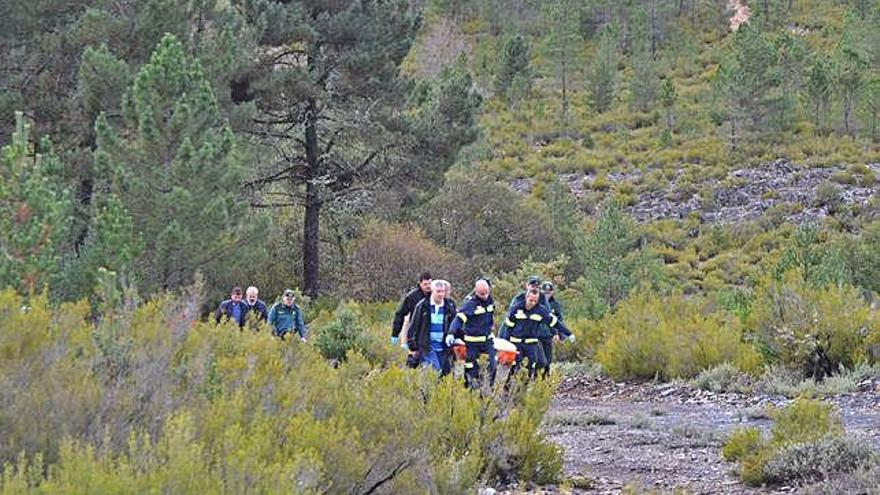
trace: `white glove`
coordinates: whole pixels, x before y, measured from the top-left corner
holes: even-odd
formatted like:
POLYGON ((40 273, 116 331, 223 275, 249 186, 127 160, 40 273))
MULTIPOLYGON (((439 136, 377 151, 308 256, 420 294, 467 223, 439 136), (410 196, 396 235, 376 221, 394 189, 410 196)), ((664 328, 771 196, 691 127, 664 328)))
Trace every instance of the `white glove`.
POLYGON ((574 334, 572 333, 567 339, 568 341, 574 343, 576 339, 574 334))
POLYGON ((400 345, 401 348, 405 350, 409 350, 409 348, 407 342, 403 341, 400 345))
POLYGON ((455 338, 452 334, 448 334, 445 338, 445 342, 446 346, 450 347, 453 346, 455 338))

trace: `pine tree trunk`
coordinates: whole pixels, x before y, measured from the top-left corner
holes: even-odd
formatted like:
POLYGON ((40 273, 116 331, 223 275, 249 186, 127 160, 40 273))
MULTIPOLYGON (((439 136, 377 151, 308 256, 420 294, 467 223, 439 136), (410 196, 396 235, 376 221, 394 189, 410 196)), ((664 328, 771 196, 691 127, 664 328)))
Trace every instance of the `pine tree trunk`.
POLYGON ((319 225, 321 202, 318 187, 314 180, 320 175, 317 130, 317 105, 314 99, 309 99, 307 113, 305 131, 305 145, 307 169, 305 212, 302 253, 303 257, 303 277, 304 293, 311 297, 317 296, 319 289, 319 225))

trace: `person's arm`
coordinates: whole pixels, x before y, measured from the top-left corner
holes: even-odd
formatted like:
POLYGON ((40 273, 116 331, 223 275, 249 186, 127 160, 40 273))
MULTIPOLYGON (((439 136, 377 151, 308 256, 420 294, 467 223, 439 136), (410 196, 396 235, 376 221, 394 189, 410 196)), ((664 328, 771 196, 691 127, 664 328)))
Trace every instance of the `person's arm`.
POLYGON ((222 302, 221 302, 216 312, 215 323, 218 324, 220 323, 223 315, 224 306, 222 302))
POLYGON ((412 312, 408 322, 409 324, 405 332, 406 340, 406 344, 409 350, 417 350, 416 336, 415 335, 421 327, 422 311, 423 302, 416 305, 412 312))
POLYGON ((267 321, 273 329, 273 333, 277 331, 276 325, 277 313, 277 304, 274 304, 268 312, 267 321))
POLYGON ((508 311, 507 315, 504 320, 499 323, 499 337, 502 339, 509 340, 511 331, 515 326, 514 320, 514 316, 516 309, 514 304, 508 311))
POLYGON ((569 339, 572 337, 572 333, 557 316, 551 314, 542 309, 544 320, 556 335, 560 335, 564 338, 569 339))
POLYGON ((563 311, 561 303, 557 300, 554 301, 555 305, 555 312, 557 317, 560 321, 564 321, 563 311))
POLYGON ((304 320, 303 313, 301 308, 297 307, 295 313, 294 325, 295 329, 300 335, 301 339, 305 340, 308 336, 308 332, 304 324, 304 320))
POLYGON ((468 319, 470 313, 472 317, 473 308, 474 304, 471 302, 474 300, 470 300, 463 305, 457 313, 451 324, 449 330, 452 335, 457 338, 463 338, 464 334, 464 326, 468 319))
POLYGON ((261 305, 258 305, 258 313, 259 317, 265 321, 266 319, 267 321, 268 313, 267 307, 265 303, 261 303, 261 305))
POLYGON ((408 293, 401 301, 400 305, 395 313, 392 325, 392 330, 391 335, 392 339, 397 339, 399 336, 403 327, 405 317, 407 316, 407 305, 409 297, 408 293))

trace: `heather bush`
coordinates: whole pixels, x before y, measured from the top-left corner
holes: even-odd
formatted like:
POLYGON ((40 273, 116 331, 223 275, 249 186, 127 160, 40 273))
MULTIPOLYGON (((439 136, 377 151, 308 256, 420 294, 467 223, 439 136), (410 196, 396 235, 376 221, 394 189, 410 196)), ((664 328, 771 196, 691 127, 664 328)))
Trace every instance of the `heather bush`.
MULTIPOLYGON (((454 378, 439 380, 432 371, 403 369, 391 357, 401 352, 387 344, 346 347, 345 360, 333 366, 321 353, 342 351, 294 341, 281 341, 265 331, 241 331, 233 324, 220 326, 198 320, 198 298, 192 295, 159 298, 134 309, 117 309, 101 315, 97 324, 87 318, 88 306, 82 303, 50 309, 42 296, 26 301, 10 291, 0 292, 0 404, 0 493, 244 493, 417 493, 462 493, 481 483, 492 484, 502 481, 555 482, 561 471, 560 449, 542 437, 538 430, 556 385, 551 381, 513 387, 507 394, 485 396, 466 389, 454 378)), ((367 311, 352 305, 342 307, 333 317, 319 316, 317 324, 357 330, 350 341, 372 341, 373 324, 359 321, 367 311)), ((316 340, 326 330, 315 328, 316 340)))
POLYGON ((726 362, 732 363, 740 369, 751 372, 758 368, 760 360, 753 348, 742 340, 742 334, 738 321, 729 314, 708 309, 699 298, 686 298, 682 295, 660 296, 639 293, 623 302, 613 314, 606 315, 596 326, 605 328, 605 338, 598 346, 596 357, 608 374, 615 378, 635 377, 668 379, 693 377, 703 370, 726 362))
POLYGON ((833 405, 810 399, 800 398, 787 407, 780 409, 770 409, 769 416, 775 421, 770 436, 766 438, 758 428, 742 428, 733 432, 722 448, 722 455, 728 462, 739 462, 739 476, 749 485, 796 483, 802 483, 826 479, 835 474, 850 472, 876 462, 876 454, 872 448, 863 442, 845 436, 842 420, 833 405))

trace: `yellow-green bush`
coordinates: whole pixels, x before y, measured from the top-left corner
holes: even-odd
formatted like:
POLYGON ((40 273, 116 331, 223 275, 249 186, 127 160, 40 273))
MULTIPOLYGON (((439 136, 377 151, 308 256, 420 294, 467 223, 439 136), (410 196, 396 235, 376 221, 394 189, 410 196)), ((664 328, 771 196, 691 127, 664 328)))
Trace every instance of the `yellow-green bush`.
POLYGON ((244 493, 366 493, 375 488, 377 493, 462 493, 478 483, 513 479, 538 482, 554 481, 561 471, 561 452, 537 431, 555 386, 549 382, 514 388, 509 394, 484 397, 452 379, 439 380, 434 372, 375 365, 355 349, 335 368, 312 345, 278 340, 266 332, 239 331, 234 325, 217 326, 191 319, 197 301, 163 298, 137 308, 103 315, 99 325, 87 323, 85 304, 48 309, 44 298, 33 299, 27 312, 22 299, 9 291, 0 293, 0 404, 0 463, 4 465, 0 493, 244 493))
POLYGON ((742 335, 738 320, 723 312, 708 310, 702 300, 696 297, 688 298, 682 295, 660 296, 639 293, 622 303, 616 312, 608 315, 597 323, 605 329, 605 339, 599 346, 596 357, 610 376, 617 378, 633 377, 670 379, 675 378, 692 378, 702 370, 726 362, 732 363, 744 371, 755 371, 760 365, 759 357, 752 347, 742 341, 742 335))
POLYGON ((880 314, 872 310, 859 291, 853 287, 833 285, 825 288, 817 288, 806 282, 798 270, 790 272, 784 281, 767 281, 759 287, 746 324, 771 362, 802 371, 805 375, 821 377, 837 372, 841 367, 850 368, 868 360, 870 346, 880 341, 880 314))
POLYGON ((832 404, 805 398, 799 398, 786 408, 770 410, 769 415, 775 421, 770 437, 766 439, 759 428, 746 428, 735 430, 722 448, 722 456, 729 462, 740 462, 739 473, 745 483, 756 486, 765 483, 778 483, 807 480, 837 472, 851 471, 874 457, 870 449, 844 438, 843 422, 832 404))

